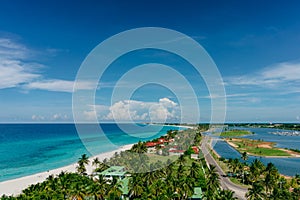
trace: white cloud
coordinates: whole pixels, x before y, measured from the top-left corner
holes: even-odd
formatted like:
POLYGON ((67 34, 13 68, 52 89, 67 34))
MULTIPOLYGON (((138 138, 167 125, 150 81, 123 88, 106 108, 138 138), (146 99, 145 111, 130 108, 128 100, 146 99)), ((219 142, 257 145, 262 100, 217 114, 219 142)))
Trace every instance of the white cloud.
POLYGON ((31 51, 23 45, 12 40, 13 39, 5 38, 0 38, 0 57, 8 59, 8 58, 13 59, 23 59, 29 57, 31 53, 31 51))
POLYGON ((44 66, 38 63, 30 62, 26 62, 23 60, 30 59, 31 51, 23 45, 13 41, 13 40, 6 38, 0 38, 0 89, 16 87, 24 83, 29 82, 41 76, 35 71, 40 68, 44 66))
MULTIPOLYGON (((46 79, 39 73, 39 69, 43 68, 45 66, 37 62, 31 62, 32 58, 37 53, 24 45, 13 40, 8 38, 0 38, 0 89, 19 87, 29 90, 35 89, 52 91, 67 92, 72 92, 73 90, 74 81, 63 80, 53 79, 46 79)), ((79 89, 93 89, 92 85, 88 82, 82 82, 77 85, 79 89)), ((59 50, 53 49, 46 49, 45 52, 50 52, 50 54, 59 50)))
POLYGON ((69 120, 69 118, 67 114, 56 113, 56 114, 45 116, 36 114, 32 115, 31 119, 34 121, 41 121, 45 122, 50 121, 64 121, 69 120))
POLYGON ((266 68, 268 69, 263 70, 262 75, 264 78, 265 79, 269 80, 286 81, 295 81, 300 82, 300 63, 280 63, 272 67, 266 68))
POLYGON ((58 114, 54 114, 51 118, 53 120, 67 120, 68 118, 69 117, 65 114, 56 113, 58 114))
POLYGON ((26 64, 16 60, 1 59, 1 54, 0 56, 0 89, 6 88, 10 88, 15 87, 21 84, 32 81, 33 80, 40 77, 40 75, 36 73, 32 72, 32 66, 36 67, 36 64, 32 63, 30 67, 30 64, 26 64))
POLYGON ((226 79, 227 85, 251 86, 256 86, 267 87, 273 89, 283 89, 292 91, 297 92, 300 85, 300 63, 291 63, 286 62, 282 63, 279 63, 272 66, 267 67, 253 74, 245 75, 243 76, 229 77, 226 79))
POLYGON ((110 106, 99 105, 91 106, 91 110, 83 112, 86 119, 92 119, 97 115, 98 119, 105 120, 109 120, 128 121, 132 120, 141 121, 156 121, 160 122, 161 121, 179 119, 179 105, 173 101, 167 98, 163 98, 156 102, 148 102, 132 100, 125 100, 119 101, 110 106))
MULTIPOLYGON (((52 91, 61 92, 73 92, 74 81, 60 80, 54 79, 52 80, 47 80, 37 81, 31 82, 25 85, 24 86, 25 89, 35 89, 52 91)), ((91 82, 85 81, 87 82, 81 82, 77 83, 77 89, 87 90, 89 89, 93 89, 93 86, 91 82)))
POLYGON ((44 116, 36 115, 32 115, 31 119, 32 117, 32 120, 36 121, 40 121, 45 120, 45 117, 44 116))

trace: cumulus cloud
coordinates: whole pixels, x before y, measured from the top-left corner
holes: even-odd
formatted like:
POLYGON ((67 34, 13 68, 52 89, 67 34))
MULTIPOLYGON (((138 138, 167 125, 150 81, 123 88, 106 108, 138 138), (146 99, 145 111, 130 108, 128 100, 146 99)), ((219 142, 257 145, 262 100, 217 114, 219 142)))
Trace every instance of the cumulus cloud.
POLYGON ((133 100, 125 100, 119 101, 110 106, 99 105, 91 106, 92 109, 84 112, 84 116, 88 119, 92 119, 97 115, 98 119, 105 120, 128 121, 132 120, 137 121, 157 121, 157 122, 169 120, 174 120, 179 119, 180 112, 179 106, 177 103, 167 98, 163 98, 156 102, 148 102, 133 100))

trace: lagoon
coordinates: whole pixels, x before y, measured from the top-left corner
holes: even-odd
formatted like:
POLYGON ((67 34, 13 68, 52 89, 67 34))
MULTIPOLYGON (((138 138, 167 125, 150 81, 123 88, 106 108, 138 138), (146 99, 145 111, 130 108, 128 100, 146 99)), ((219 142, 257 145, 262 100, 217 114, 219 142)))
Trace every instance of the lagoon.
MULTIPOLYGON (((300 136, 288 136, 276 135, 269 133, 277 131, 277 129, 267 128, 254 128, 234 127, 234 129, 248 130, 255 133, 255 134, 246 135, 241 137, 247 138, 254 139, 258 140, 259 139, 266 141, 275 142, 277 143, 276 147, 287 148, 300 149, 300 136)), ((271 162, 278 168, 279 172, 285 175, 292 176, 296 174, 300 174, 300 158, 268 158, 256 156, 249 156, 248 163, 252 162, 254 159, 258 159, 262 161, 265 165, 270 162, 271 162)), ((241 156, 239 152, 238 152, 224 141, 217 141, 213 148, 215 149, 218 154, 222 157, 227 158, 240 158, 241 156)))

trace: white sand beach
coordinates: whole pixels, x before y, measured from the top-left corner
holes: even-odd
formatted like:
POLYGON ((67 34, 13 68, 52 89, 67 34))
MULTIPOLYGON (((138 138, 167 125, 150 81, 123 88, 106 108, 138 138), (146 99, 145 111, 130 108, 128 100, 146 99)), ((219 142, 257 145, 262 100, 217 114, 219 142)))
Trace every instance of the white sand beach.
MULTIPOLYGON (((56 175, 63 171, 70 172, 75 172, 76 170, 77 163, 73 163, 73 164, 59 168, 27 176, 15 179, 2 182, 0 182, 0 196, 5 195, 16 195, 21 193, 23 189, 24 189, 31 185, 31 184, 35 184, 39 182, 43 182, 49 175, 56 175)), ((92 165, 92 160, 97 157, 101 161, 105 159, 105 158, 109 158, 113 156, 115 152, 119 152, 124 151, 129 149, 134 145, 132 144, 128 144, 130 145, 125 145, 116 150, 109 152, 102 153, 96 156, 91 157, 89 160, 90 160, 90 164, 85 168, 87 168, 87 172, 90 174, 94 168, 92 165)))

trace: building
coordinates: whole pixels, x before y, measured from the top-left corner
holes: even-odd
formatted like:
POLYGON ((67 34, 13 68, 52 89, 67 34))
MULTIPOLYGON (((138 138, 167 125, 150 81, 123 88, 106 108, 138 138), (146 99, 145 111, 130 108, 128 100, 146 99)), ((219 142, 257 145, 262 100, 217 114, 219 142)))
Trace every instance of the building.
POLYGON ((191 154, 191 158, 194 159, 198 159, 199 158, 198 154, 199 156, 199 148, 197 146, 193 146, 191 147, 194 152, 195 153, 191 154))
POLYGON ((105 170, 100 173, 104 178, 104 179, 112 181, 115 176, 117 178, 119 183, 120 183, 120 189, 122 192, 122 199, 127 199, 129 191, 128 185, 129 181, 129 177, 130 178, 127 172, 123 166, 111 166, 111 167, 105 170))
POLYGON ((194 195, 193 193, 192 197, 188 198, 191 200, 202 200, 203 196, 201 187, 194 187, 194 195))
POLYGON ((125 167, 121 166, 111 166, 111 167, 105 170, 100 173, 103 177, 103 178, 107 180, 111 180, 114 178, 112 177, 116 177, 120 180, 124 179, 126 177, 127 171, 126 172, 125 167))

